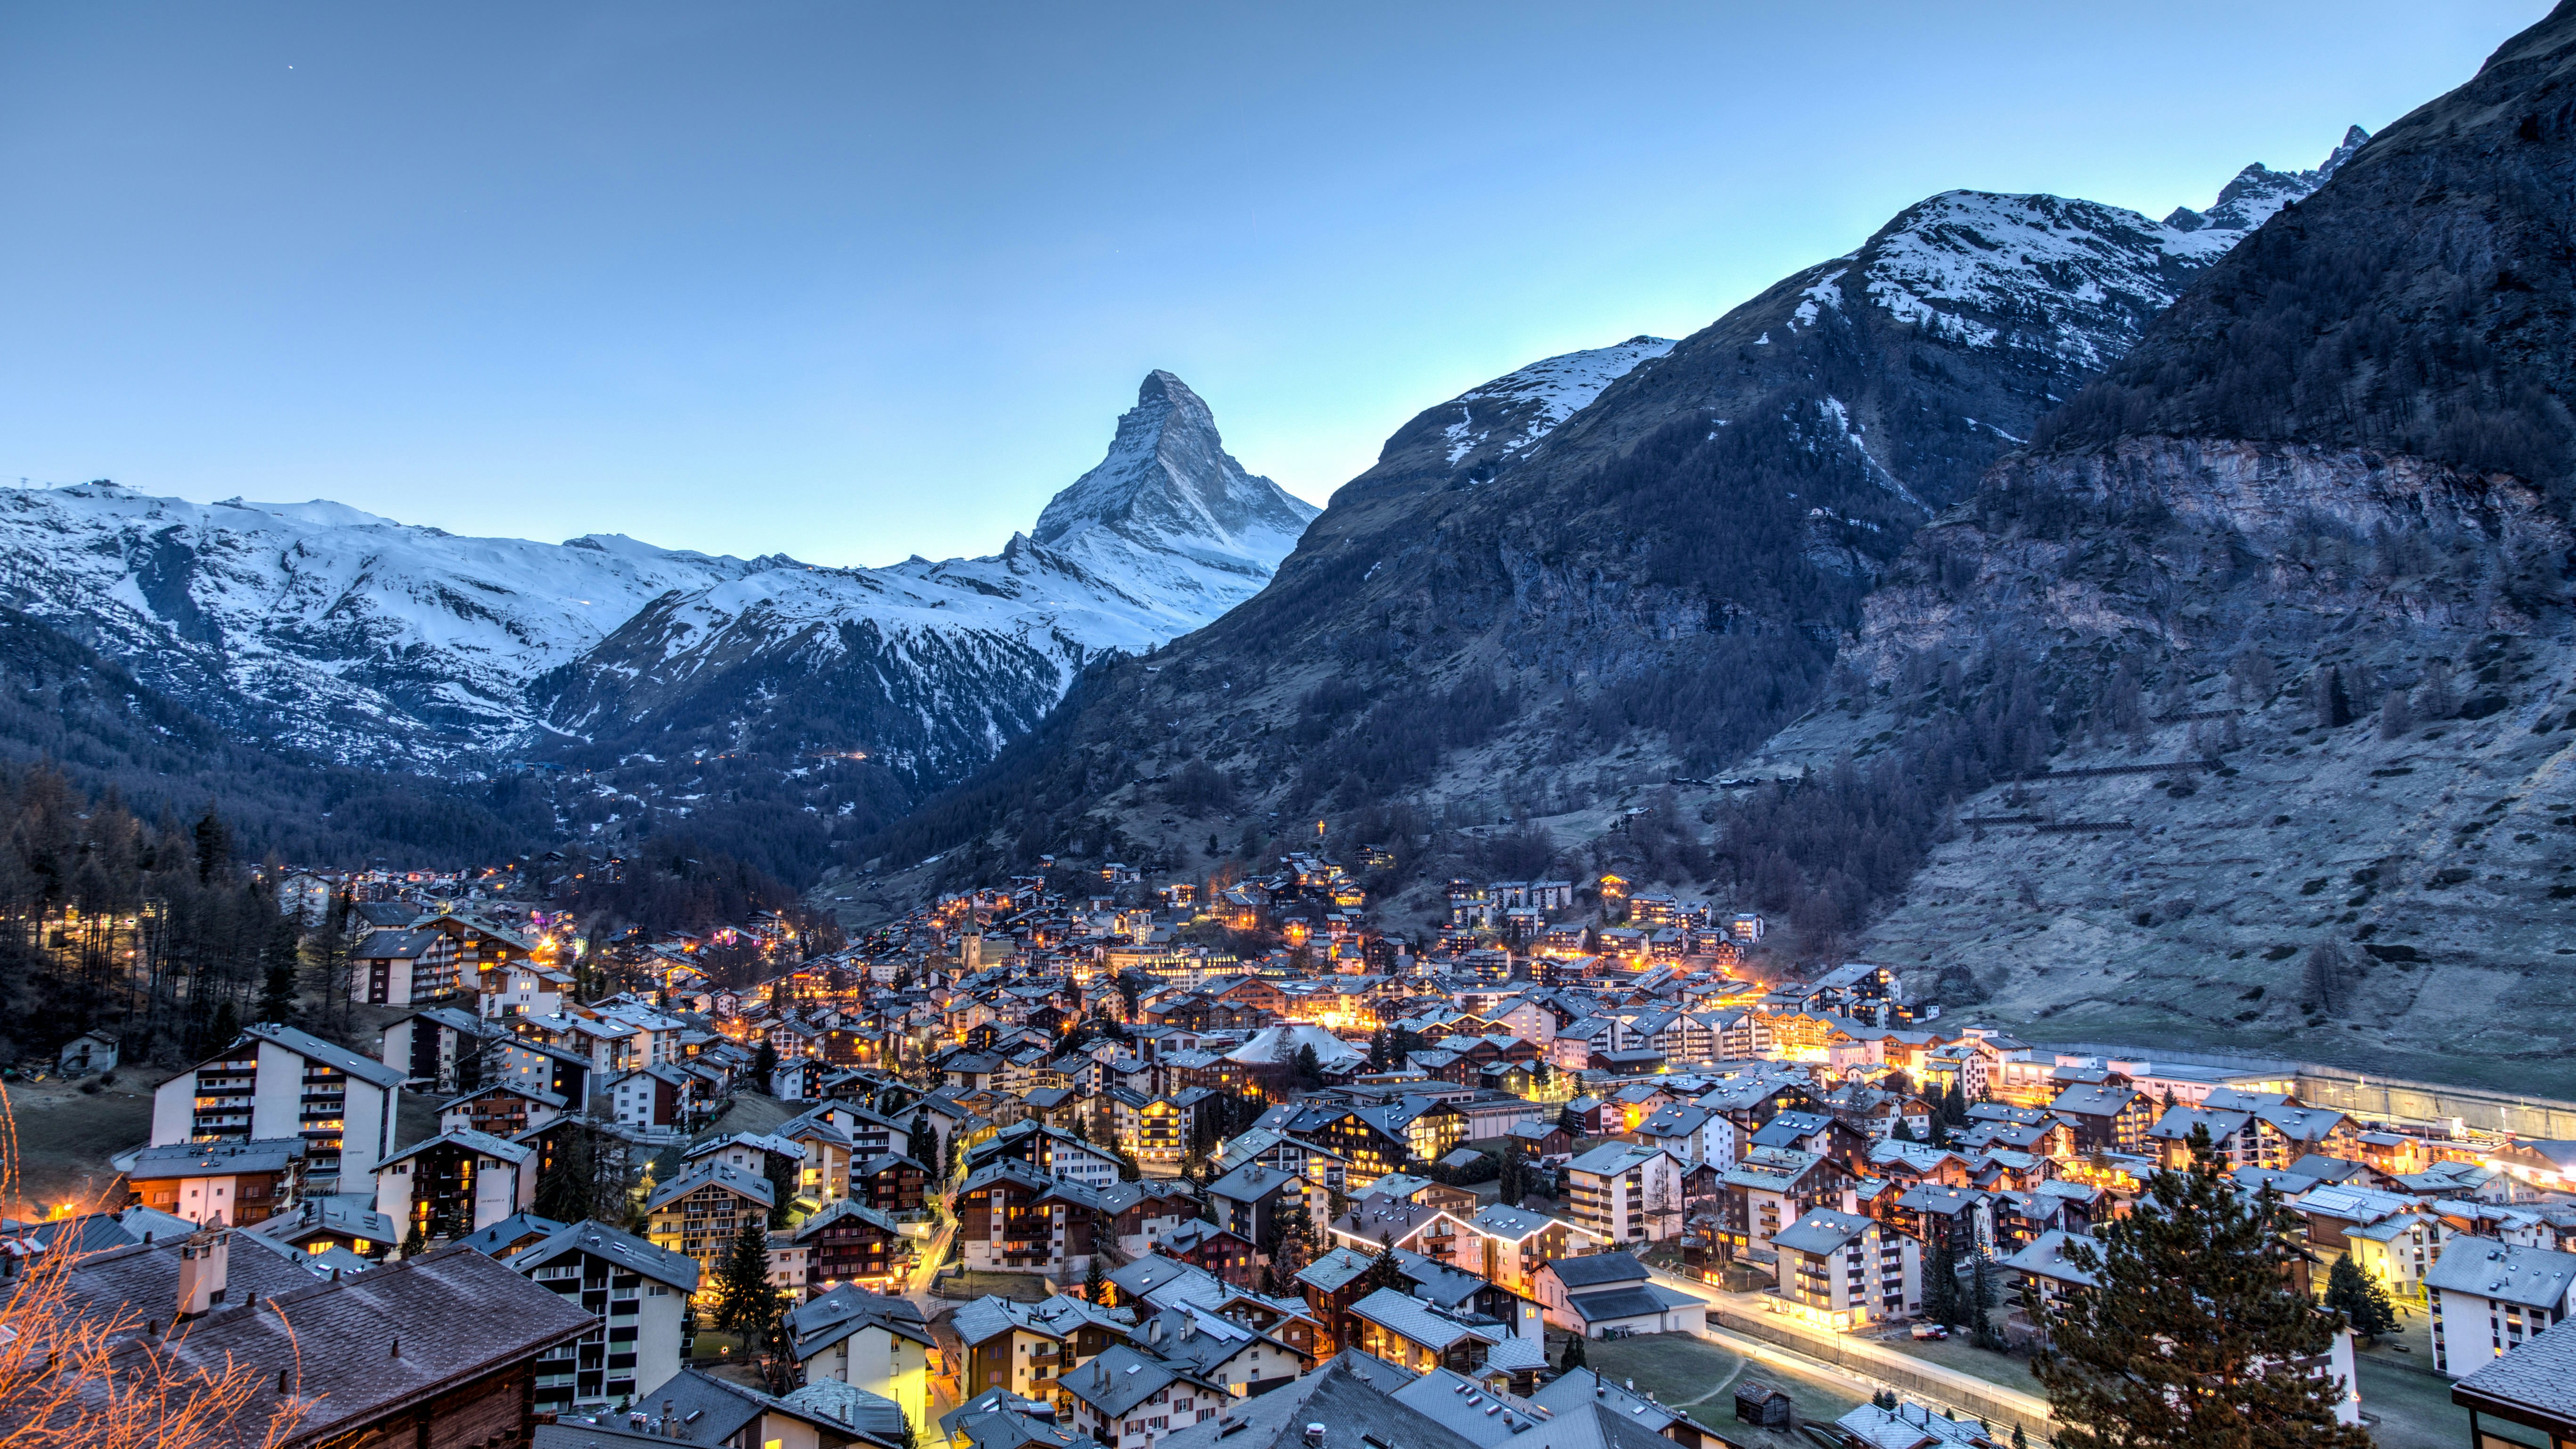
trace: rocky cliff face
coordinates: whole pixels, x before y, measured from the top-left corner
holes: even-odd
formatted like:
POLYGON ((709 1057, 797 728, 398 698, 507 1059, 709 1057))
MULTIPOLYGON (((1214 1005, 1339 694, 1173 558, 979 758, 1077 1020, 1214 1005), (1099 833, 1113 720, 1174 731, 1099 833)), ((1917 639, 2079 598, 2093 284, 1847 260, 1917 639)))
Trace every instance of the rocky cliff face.
POLYGON ((1873 596, 1851 660, 1868 679, 1768 744, 1758 763, 1772 769, 1901 751, 2008 674, 2038 692, 2055 742, 2044 775, 1974 796, 1864 948, 1989 999, 1985 1008, 2042 1039, 2181 1038, 2546 1091, 2576 1090, 2560 1029, 2576 1002, 2576 948, 2564 943, 2576 892, 2570 681, 2576 657, 2569 522, 2576 342, 2562 203, 2576 177, 2576 13, 2565 7, 2502 48, 2470 83, 2395 123, 2210 272, 2102 381, 2040 427, 2037 448, 2002 461, 1972 499, 1922 530, 1873 596))
POLYGON ((1347 808, 1390 797, 1465 802, 1489 814, 1568 808, 1641 776, 1718 768, 1804 706, 1861 620, 1860 601, 1916 528, 2114 358, 2260 215, 2255 197, 2305 195, 2322 174, 2256 170, 2237 179, 2229 202, 2168 225, 2116 208, 2058 198, 1951 191, 1908 208, 1849 254, 1800 271, 1678 344, 1647 338, 1534 364, 1423 412, 1390 439, 1377 465, 1342 488, 1261 594, 1104 690, 1103 703, 1060 724, 1058 754, 1013 759, 987 786, 994 809, 942 811, 939 825, 905 832, 893 855, 1006 824, 1015 839, 1098 839, 1121 829, 1168 854, 1182 826, 1145 791, 1105 792, 1200 760, 1288 808, 1347 808))

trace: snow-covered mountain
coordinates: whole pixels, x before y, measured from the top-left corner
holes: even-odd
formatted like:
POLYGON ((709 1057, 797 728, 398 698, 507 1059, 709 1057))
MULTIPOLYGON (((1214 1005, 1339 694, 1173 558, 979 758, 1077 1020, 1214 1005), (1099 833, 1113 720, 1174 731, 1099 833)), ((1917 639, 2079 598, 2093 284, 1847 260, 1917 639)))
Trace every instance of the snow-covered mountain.
POLYGON ((1089 658, 1109 648, 1138 653, 1204 624, 1259 590, 1318 510, 1247 471, 1225 451, 1206 404, 1168 371, 1146 378, 1136 407, 1123 416, 1104 461, 1055 497, 1041 514, 1034 535, 1015 535, 1000 555, 935 563, 918 558, 878 570, 772 569, 661 597, 532 691, 544 730, 564 743, 653 749, 655 739, 714 729, 700 744, 727 749, 757 740, 777 745, 854 747, 918 780, 950 779, 1035 725, 1089 658))
MULTIPOLYGON (((838 677, 841 692, 875 693, 865 717, 920 721, 891 751, 934 765, 987 754, 1058 698, 1082 660, 1104 649, 1147 649, 1201 624, 1259 587, 1313 511, 1224 456, 1206 406, 1169 374, 1154 373, 1104 465, 1049 505, 1059 549, 1018 537, 995 557, 858 570, 815 567, 778 554, 749 560, 653 547, 617 534, 554 543, 457 536, 327 502, 197 504, 99 483, 50 490, 0 489, 0 599, 125 662, 139 677, 245 738, 294 746, 357 764, 418 767, 464 755, 559 750, 604 727, 631 732, 657 707, 736 730, 811 674, 864 658, 866 678, 838 677), (1164 467, 1101 476, 1140 448, 1164 467), (748 665, 761 677, 754 693, 724 696, 748 665)), ((888 743, 863 732, 831 742, 863 750, 888 743)))
POLYGON ((1646 361, 1667 354, 1675 340, 1639 335, 1619 344, 1549 357, 1489 381, 1431 410, 1430 417, 1456 413, 1441 431, 1448 465, 1506 464, 1591 403, 1608 385, 1646 361))

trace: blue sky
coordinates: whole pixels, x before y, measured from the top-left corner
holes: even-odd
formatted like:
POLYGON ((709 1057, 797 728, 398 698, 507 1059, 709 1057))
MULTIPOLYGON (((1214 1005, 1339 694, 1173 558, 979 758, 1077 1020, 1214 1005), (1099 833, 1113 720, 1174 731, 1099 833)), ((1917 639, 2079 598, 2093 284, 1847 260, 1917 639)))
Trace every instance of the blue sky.
POLYGON ((2240 165, 2314 166, 2349 122, 2375 129, 2464 79, 2503 38, 2547 12, 2542 1, 1960 5, 472 5, 78 4, 0 10, 0 479, 99 478, 202 500, 328 498, 453 531, 558 538, 600 530, 676 546, 840 564, 991 551, 1097 457, 1146 370, 1167 366, 1200 390, 1245 465, 1321 502, 1413 412, 1531 359, 1646 332, 1683 336, 1795 267, 1848 249, 1905 204, 1947 187, 2058 192, 2150 211, 2204 204, 2240 165))

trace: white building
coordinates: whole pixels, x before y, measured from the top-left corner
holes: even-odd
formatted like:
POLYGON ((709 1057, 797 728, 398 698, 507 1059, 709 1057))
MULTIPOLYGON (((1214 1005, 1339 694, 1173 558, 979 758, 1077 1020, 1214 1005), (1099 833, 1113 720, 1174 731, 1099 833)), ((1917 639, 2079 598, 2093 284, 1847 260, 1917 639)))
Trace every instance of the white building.
POLYGON ((571 1225, 504 1258, 505 1265, 593 1313, 600 1326, 575 1342, 560 1344, 535 1362, 535 1408, 541 1412, 615 1404, 676 1377, 681 1367, 684 1309, 700 1278, 696 1261, 604 1224, 588 1221, 571 1225))
POLYGON ((1639 1241, 1659 1241, 1680 1233, 1683 1166, 1669 1153, 1658 1148, 1607 1142, 1573 1159, 1564 1170, 1573 1223, 1607 1243, 1616 1247, 1639 1241))
POLYGON ((150 1145, 299 1138, 306 1144, 307 1182, 312 1191, 362 1190, 393 1147, 404 1073, 286 1026, 254 1026, 223 1050, 162 1083, 155 1092, 150 1145))
POLYGON ((2456 1379, 2516 1350, 2565 1317, 2576 1304, 2576 1255, 2465 1236, 2450 1239, 2424 1281, 2432 1312, 2434 1367, 2456 1379))
POLYGON ((1801 1318, 1840 1331, 1855 1329, 1885 1319, 1909 1316, 1921 1307, 1921 1245, 1910 1237, 1888 1232, 1872 1217, 1818 1208, 1773 1236, 1771 1244, 1777 1255, 1776 1275, 1780 1294, 1801 1318))

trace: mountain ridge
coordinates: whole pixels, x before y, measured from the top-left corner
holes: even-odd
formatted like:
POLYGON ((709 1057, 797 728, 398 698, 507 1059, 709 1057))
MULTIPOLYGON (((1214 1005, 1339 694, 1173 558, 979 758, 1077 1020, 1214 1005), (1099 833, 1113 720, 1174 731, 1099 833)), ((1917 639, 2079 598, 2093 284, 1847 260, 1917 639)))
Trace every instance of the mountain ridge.
POLYGON ((1520 397, 1494 383, 1423 411, 1391 436, 1377 463, 1339 490, 1259 596, 1157 653, 1154 670, 1114 667, 1092 711, 1050 730, 1063 757, 1013 752, 1014 779, 984 778, 928 819, 885 836, 886 857, 913 860, 981 835, 988 848, 948 857, 953 880, 1001 864, 995 840, 1112 842, 1130 858, 1175 859, 1191 853, 1142 782, 1196 759, 1281 810, 1346 809, 1399 793, 1431 809, 1522 816, 1597 797, 1646 772, 1699 773, 1758 743, 1822 684, 1838 643, 1860 627, 1860 599, 1927 515, 1965 495, 1985 467, 2032 432, 2038 418, 2128 345, 2238 234, 2207 226, 2185 231, 2098 203, 1949 191, 1910 206, 1848 254, 1801 269, 1679 343, 1636 339, 1637 361, 1532 439, 1499 413, 1463 452, 1458 424, 1480 422, 1479 396, 1520 397))

